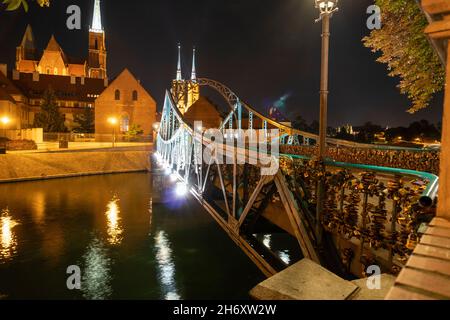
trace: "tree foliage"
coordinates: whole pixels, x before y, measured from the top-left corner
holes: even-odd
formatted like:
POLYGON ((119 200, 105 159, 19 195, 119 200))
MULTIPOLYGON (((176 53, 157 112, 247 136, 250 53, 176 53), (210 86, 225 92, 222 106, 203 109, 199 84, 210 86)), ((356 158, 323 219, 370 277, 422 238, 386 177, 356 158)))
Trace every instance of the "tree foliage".
POLYGON ((76 114, 73 121, 79 125, 78 127, 74 129, 74 132, 81 133, 94 133, 95 131, 95 116, 94 109, 89 107, 85 107, 82 113, 78 114, 76 114))
MULTIPOLYGON (((6 10, 9 11, 13 11, 19 9, 21 5, 23 6, 25 11, 27 12, 29 6, 27 0, 3 0, 3 2, 2 3, 6 5, 6 10)), ((35 1, 42 7, 46 6, 47 8, 50 4, 50 0, 32 0, 35 1)))
POLYGON ((66 132, 67 130, 64 123, 64 118, 60 112, 58 107, 56 103, 56 97, 54 92, 52 88, 48 88, 44 93, 43 97, 44 101, 42 103, 40 112, 35 115, 34 123, 34 127, 43 128, 43 131, 53 133, 66 132))
POLYGON ((381 56, 376 60, 387 65, 390 77, 400 77, 399 89, 401 93, 407 95, 412 104, 407 112, 414 113, 429 106, 431 100, 435 94, 443 89, 445 81, 445 75, 444 68, 425 35, 424 30, 427 25, 427 21, 416 1, 412 0, 375 0, 376 4, 381 8, 382 28, 378 30, 373 30, 369 36, 363 38, 363 44, 374 52, 381 52, 381 56))

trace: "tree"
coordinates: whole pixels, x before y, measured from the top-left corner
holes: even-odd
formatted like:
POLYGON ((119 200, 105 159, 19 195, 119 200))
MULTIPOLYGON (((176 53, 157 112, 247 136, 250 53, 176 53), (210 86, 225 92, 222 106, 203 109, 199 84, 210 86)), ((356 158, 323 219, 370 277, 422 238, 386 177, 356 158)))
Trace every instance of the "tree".
POLYGON ((320 126, 319 122, 317 120, 313 120, 310 125, 308 131, 315 134, 319 134, 320 126))
POLYGON ((401 93, 407 95, 412 104, 409 109, 408 113, 414 113, 429 106, 431 100, 435 94, 443 89, 445 81, 445 71, 437 55, 432 48, 424 33, 427 21, 416 1, 410 0, 374 0, 381 9, 381 14, 383 25, 380 30, 373 30, 368 37, 363 38, 363 44, 374 52, 381 52, 381 56, 376 60, 387 65, 390 77, 400 77, 399 89, 401 93))
POLYGON ((74 120, 74 122, 78 124, 78 127, 74 129, 74 132, 79 133, 94 133, 95 131, 95 115, 94 110, 93 108, 85 107, 82 113, 75 115, 74 120))
POLYGON ((43 132, 49 132, 53 133, 60 132, 66 132, 67 130, 64 124, 64 118, 60 112, 58 107, 56 103, 56 97, 53 90, 50 86, 44 93, 43 97, 44 101, 42 103, 40 112, 35 115, 34 123, 34 127, 43 128, 43 132))
MULTIPOLYGON (((3 0, 3 4, 5 4, 7 5, 6 10, 9 11, 13 11, 19 9, 22 4, 23 6, 25 11, 27 12, 29 6, 27 0, 3 0)), ((50 0, 34 0, 42 7, 46 6, 47 8, 50 4, 50 0)))
POLYGON ((306 120, 300 115, 298 116, 297 116, 293 123, 293 127, 296 129, 303 131, 307 131, 308 130, 308 126, 306 120))
POLYGON ((142 136, 144 134, 144 130, 142 129, 140 125, 134 124, 133 123, 126 134, 130 141, 136 140, 138 136, 142 136))
POLYGON ((375 134, 379 133, 383 131, 382 127, 379 125, 373 124, 373 123, 369 121, 370 122, 366 122, 363 126, 355 128, 359 133, 358 133, 357 137, 357 141, 364 143, 373 143, 375 140, 375 134))

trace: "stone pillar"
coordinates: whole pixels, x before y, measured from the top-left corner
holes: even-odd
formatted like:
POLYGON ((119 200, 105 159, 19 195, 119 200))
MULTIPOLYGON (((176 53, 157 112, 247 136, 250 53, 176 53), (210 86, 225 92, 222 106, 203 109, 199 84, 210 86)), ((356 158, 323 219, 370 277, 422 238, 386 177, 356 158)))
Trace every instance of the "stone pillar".
MULTIPOLYGON (((450 45, 447 46, 446 81, 443 113, 442 126, 442 145, 441 150, 440 177, 438 201, 438 211, 437 215, 450 220, 450 85, 450 45)), ((439 42, 445 48, 445 44, 449 42, 450 36, 450 1, 446 0, 422 0, 422 6, 424 11, 432 17, 433 20, 424 32, 434 41, 439 42)))

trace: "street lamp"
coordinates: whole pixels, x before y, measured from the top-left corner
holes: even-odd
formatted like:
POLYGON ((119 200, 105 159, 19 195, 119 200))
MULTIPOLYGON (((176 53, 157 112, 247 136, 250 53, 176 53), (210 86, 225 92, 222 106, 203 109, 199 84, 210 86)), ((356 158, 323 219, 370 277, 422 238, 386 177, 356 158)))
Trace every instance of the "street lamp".
POLYGON ((10 123, 11 119, 7 116, 2 116, 4 117, 0 118, 0 122, 1 122, 3 126, 5 126, 10 123))
POLYGON ((112 125, 113 129, 112 145, 113 149, 115 147, 116 133, 116 127, 118 122, 117 118, 113 117, 109 117, 111 118, 108 118, 108 122, 112 125))
POLYGON ((338 0, 315 0, 315 6, 320 10, 320 16, 315 22, 322 21, 322 43, 321 66, 320 104, 320 118, 319 141, 319 158, 322 162, 325 156, 326 146, 327 122, 328 92, 329 47, 330 27, 330 19, 333 13, 338 10, 337 3, 338 5, 338 0))
MULTIPOLYGON (((334 12, 338 11, 338 0, 315 0, 315 7, 319 9, 320 15, 316 22, 322 21, 322 41, 321 64, 320 104, 320 117, 319 140, 318 157, 321 165, 323 167, 326 150, 327 120, 328 96, 329 52, 330 22, 330 18, 334 12)), ((320 177, 318 182, 316 216, 316 231, 317 241, 320 246, 322 239, 322 228, 321 223, 323 211, 323 207, 325 188, 325 182, 323 177, 320 177)))

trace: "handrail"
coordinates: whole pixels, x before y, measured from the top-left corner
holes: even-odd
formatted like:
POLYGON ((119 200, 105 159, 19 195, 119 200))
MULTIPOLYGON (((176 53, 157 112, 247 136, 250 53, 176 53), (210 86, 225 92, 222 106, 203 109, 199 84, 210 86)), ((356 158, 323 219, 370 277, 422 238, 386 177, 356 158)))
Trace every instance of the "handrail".
MULTIPOLYGON (((429 207, 433 205, 437 196, 439 185, 439 177, 435 175, 430 173, 406 169, 402 169, 396 168, 371 165, 357 164, 341 162, 338 162, 331 159, 325 159, 325 165, 344 168, 352 168, 356 169, 373 171, 383 173, 405 176, 413 176, 422 179, 429 180, 427 187, 422 194, 419 200, 419 204, 425 207, 429 207)), ((287 157, 300 159, 305 160, 311 160, 311 157, 299 155, 291 154, 284 154, 280 153, 279 156, 283 156, 287 157)))

